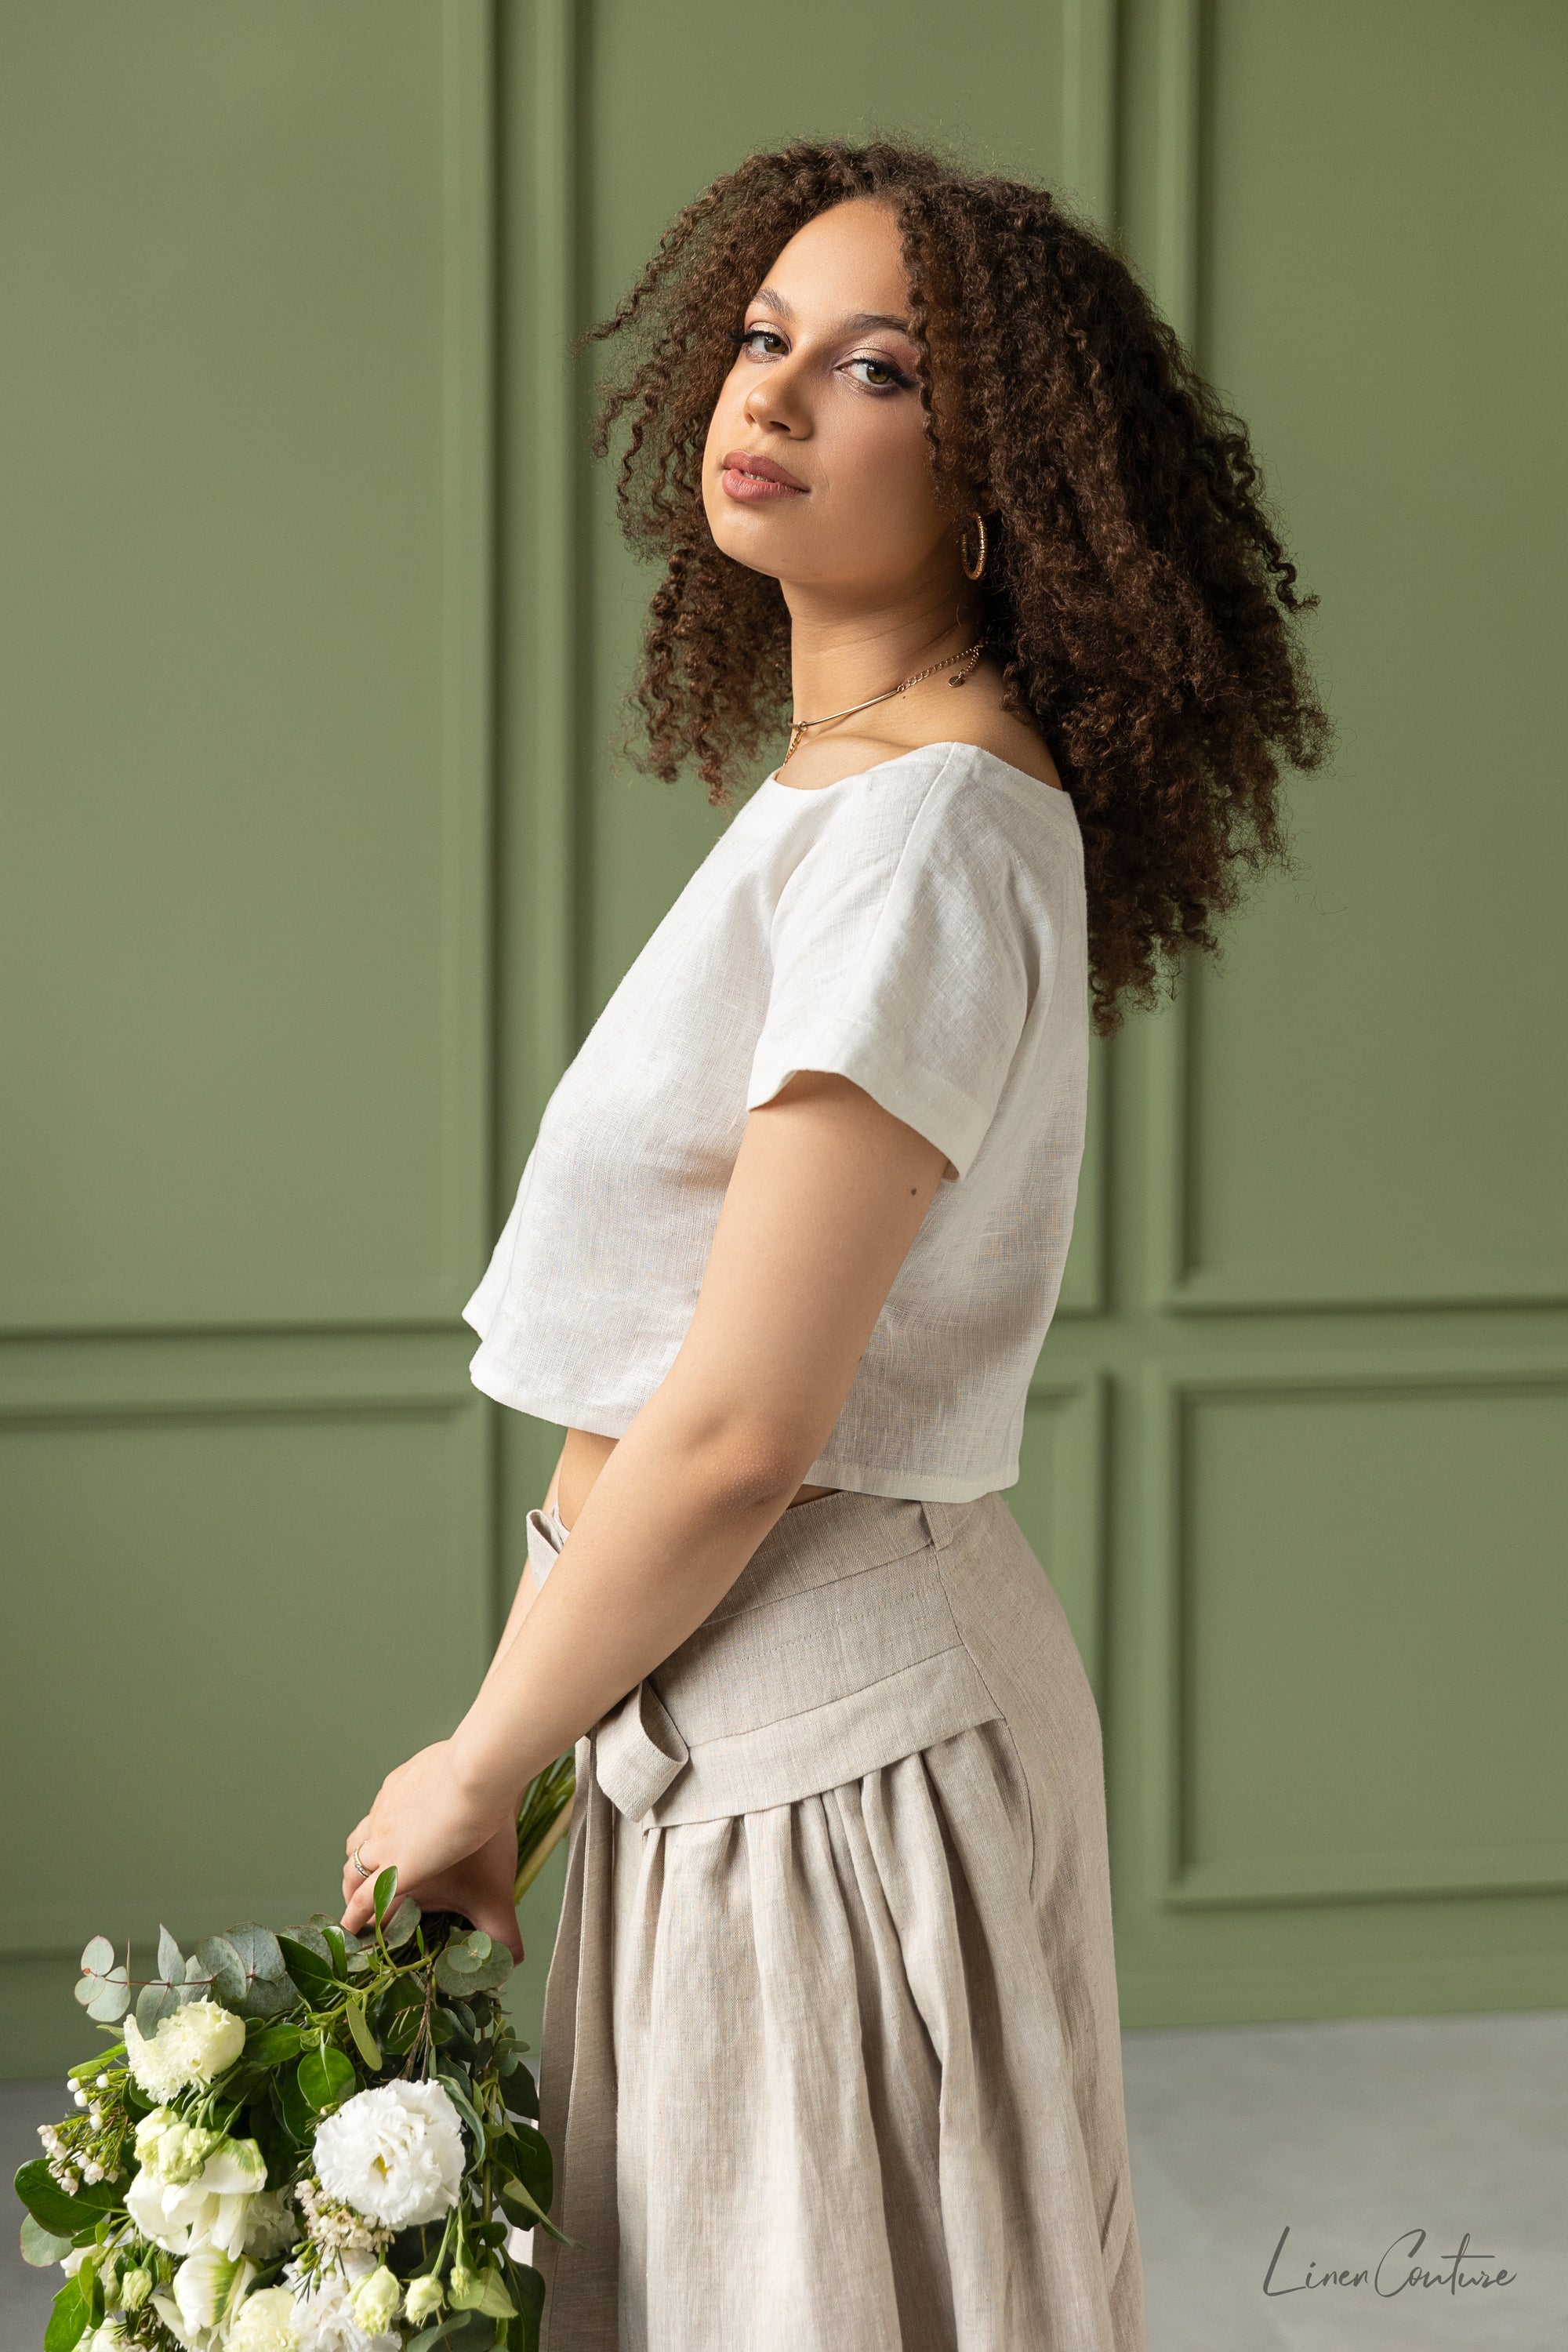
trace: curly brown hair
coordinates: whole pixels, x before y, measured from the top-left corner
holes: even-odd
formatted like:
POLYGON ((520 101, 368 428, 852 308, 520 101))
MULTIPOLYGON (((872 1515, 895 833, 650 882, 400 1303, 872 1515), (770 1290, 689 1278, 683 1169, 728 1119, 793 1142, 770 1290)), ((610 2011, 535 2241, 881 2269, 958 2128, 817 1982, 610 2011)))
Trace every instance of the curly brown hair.
POLYGON ((1037 727, 1076 806, 1085 851, 1094 1026, 1106 1034, 1193 950, 1214 950, 1213 919, 1237 903, 1239 876, 1283 855, 1277 797, 1281 760, 1300 770, 1320 764, 1330 733, 1289 623, 1310 606, 1268 512, 1246 430, 1204 381, 1125 261, 1041 187, 961 171, 934 152, 903 143, 798 142, 751 158, 712 184, 674 219, 634 288, 586 340, 628 339, 626 363, 603 388, 594 448, 602 457, 623 418, 629 427, 616 493, 626 535, 637 553, 662 561, 635 697, 645 740, 637 763, 669 781, 693 758, 713 804, 726 804, 733 778, 788 714, 790 622, 779 584, 721 554, 710 535, 700 489, 705 436, 746 306, 783 247, 814 215, 849 199, 884 202, 900 228, 927 439, 939 495, 956 515, 981 506, 991 526, 979 623, 1004 666, 1005 706, 1037 727))

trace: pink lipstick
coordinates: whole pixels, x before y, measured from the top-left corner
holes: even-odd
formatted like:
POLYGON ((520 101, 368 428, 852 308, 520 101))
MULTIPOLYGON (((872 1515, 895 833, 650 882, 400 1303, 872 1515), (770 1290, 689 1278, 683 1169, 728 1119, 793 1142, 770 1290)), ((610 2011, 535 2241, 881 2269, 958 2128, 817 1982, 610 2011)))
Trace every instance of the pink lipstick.
POLYGON ((730 452, 724 457, 721 484, 727 495, 743 503, 774 502, 809 494, 808 486, 774 461, 752 453, 730 452))

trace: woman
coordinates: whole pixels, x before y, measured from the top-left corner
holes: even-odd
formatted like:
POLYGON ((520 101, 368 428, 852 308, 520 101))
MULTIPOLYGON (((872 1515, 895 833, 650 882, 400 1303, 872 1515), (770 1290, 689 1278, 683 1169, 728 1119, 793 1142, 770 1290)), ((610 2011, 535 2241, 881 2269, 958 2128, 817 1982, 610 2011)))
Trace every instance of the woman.
POLYGON ((345 1924, 363 1926, 377 1867, 520 1948, 510 1899, 513 1810, 531 1777, 575 1741, 578 1787, 542 2042, 542 2124, 558 2154, 557 2219, 579 2249, 546 2248, 546 2344, 654 2352, 1133 2350, 1144 2338, 1121 2089, 1099 1723, 1064 1615, 1008 1511, 1026 1388, 1061 1281, 1081 1150, 1089 1018, 1108 1032, 1235 898, 1237 868, 1276 851, 1279 762, 1314 763, 1324 730, 1289 635, 1295 577, 1260 505, 1245 436, 1204 388, 1123 264, 1035 188, 969 177, 903 147, 797 146, 752 159, 688 207, 603 335, 636 340, 600 432, 630 419, 619 494, 634 543, 663 561, 638 697, 658 773, 693 759, 718 803, 789 709, 789 751, 731 824, 612 998, 546 1110, 510 1223, 473 1301, 479 1386, 569 1431, 500 1647, 462 1725, 393 1774, 348 1841, 345 1924))

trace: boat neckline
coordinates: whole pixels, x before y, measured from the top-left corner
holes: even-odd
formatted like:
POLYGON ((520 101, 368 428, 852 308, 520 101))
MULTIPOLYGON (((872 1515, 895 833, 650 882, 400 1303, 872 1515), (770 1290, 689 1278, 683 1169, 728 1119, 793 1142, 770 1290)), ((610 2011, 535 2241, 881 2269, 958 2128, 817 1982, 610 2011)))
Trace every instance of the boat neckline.
POLYGON ((868 780, 886 770, 928 751, 953 752, 960 750, 977 753, 1009 776, 1040 794, 1049 793, 1071 808, 1071 797, 1064 787, 1037 777, 1006 761, 985 747, 962 739, 950 739, 919 746, 818 786, 798 786, 783 782, 779 770, 773 770, 754 790, 759 793, 773 786, 776 791, 805 800, 837 791, 841 786, 868 780))

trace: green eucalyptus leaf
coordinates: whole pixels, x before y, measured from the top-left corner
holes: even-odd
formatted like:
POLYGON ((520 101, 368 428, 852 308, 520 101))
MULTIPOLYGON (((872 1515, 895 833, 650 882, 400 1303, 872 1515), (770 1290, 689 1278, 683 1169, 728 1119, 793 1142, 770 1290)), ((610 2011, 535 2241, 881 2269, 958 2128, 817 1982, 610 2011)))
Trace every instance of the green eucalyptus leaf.
POLYGON ((178 1993, 173 1985, 158 1979, 142 1986, 136 2000, 135 2014, 138 2029, 145 2040, 155 2036, 159 2023, 180 2005, 178 1993))
POLYGON ((70 2252, 72 2241, 68 2236, 58 2236, 47 2230, 30 2211, 24 2215, 20 2234, 20 2248, 24 2260, 34 2268, 47 2268, 59 2262, 70 2252))
POLYGON ((504 1947, 493 1945, 482 1960, 471 1960, 468 1967, 459 1967, 455 1953, 462 1948, 446 1947, 436 1959, 436 1980, 438 1988, 457 1998, 470 1999, 476 1992, 495 1990, 511 1975, 514 1964, 504 1947))
POLYGON ((422 1917, 421 1907, 414 1897, 406 1896, 397 1906, 383 1929, 383 1937, 389 1949, 395 1949, 409 1938, 422 1917))
POLYGON ((201 1974, 209 1979, 209 1997, 226 2007, 237 2011, 245 2001, 248 1986, 247 1972, 239 1953, 227 1938, 220 1935, 206 1938, 196 1948, 195 1961, 201 1974))
POLYGON ((320 2050, 308 2053, 300 2063, 298 2076, 300 2092, 318 2112, 342 2102, 354 2088, 357 2079, 353 2064, 343 2053, 330 2044, 320 2050))
POLYGON ((466 1981, 469 1999, 478 1993, 498 1991, 507 1981, 514 1971, 515 1964, 510 1953, 504 1946, 497 1944, 478 1969, 468 1975, 466 1981))
POLYGON ((324 1915, 314 1915, 305 1926, 291 1925, 280 1932, 280 1947, 284 1938, 289 1939, 310 1950, 321 1960, 331 1967, 331 1951, 322 1930, 325 1924, 324 1915))
POLYGON ((95 1935, 82 1950, 79 1965, 83 1973, 100 1976, 105 1975, 114 1961, 114 1948, 108 1937, 95 1935))
POLYGON ((246 1994, 240 2005, 240 2012, 248 2019, 265 2019, 277 2016, 297 2006, 300 1997, 298 1989, 286 1974, 281 1980, 257 1977, 249 1979, 246 1994))
POLYGON ((185 1964, 177 1943, 165 1927, 160 1926, 158 1949, 158 1969, 160 1978, 167 1984, 177 1984, 184 1980, 185 1964))
POLYGON ((110 2025, 119 2022, 131 2007, 132 1998, 125 1968, 121 1966, 111 1970, 103 1979, 88 1980, 97 1988, 86 2004, 88 2016, 97 2022, 110 2025))
POLYGON ((252 1922, 247 1922, 226 1931, 225 1938, 235 1950, 249 1978, 282 1982, 288 1972, 277 1937, 269 1928, 252 1922))

